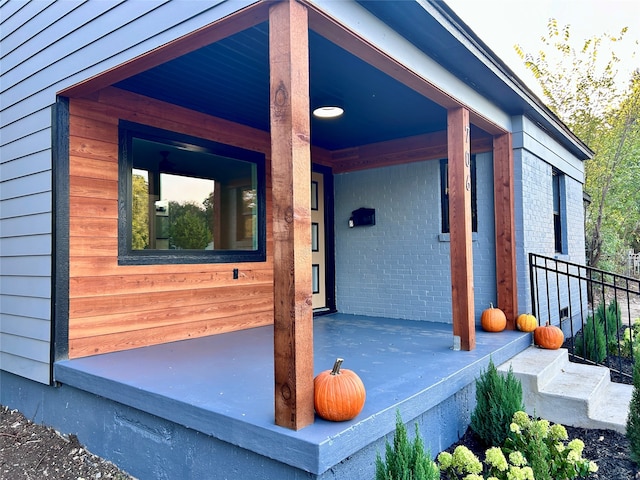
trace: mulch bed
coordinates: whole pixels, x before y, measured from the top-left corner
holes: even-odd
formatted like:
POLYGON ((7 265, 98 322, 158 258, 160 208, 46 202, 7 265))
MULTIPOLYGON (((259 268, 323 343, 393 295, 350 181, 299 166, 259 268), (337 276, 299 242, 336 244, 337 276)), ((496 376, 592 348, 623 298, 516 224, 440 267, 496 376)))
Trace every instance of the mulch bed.
MULTIPOLYGON (((570 439, 580 438, 585 444, 583 457, 596 462, 598 466, 598 472, 592 474, 587 478, 602 480, 640 480, 640 470, 630 458, 629 441, 624 435, 612 430, 586 429, 582 428, 566 427, 570 439)), ((452 453, 456 446, 464 445, 474 452, 479 459, 483 460, 486 447, 482 446, 470 427, 460 441, 446 450, 452 453)))

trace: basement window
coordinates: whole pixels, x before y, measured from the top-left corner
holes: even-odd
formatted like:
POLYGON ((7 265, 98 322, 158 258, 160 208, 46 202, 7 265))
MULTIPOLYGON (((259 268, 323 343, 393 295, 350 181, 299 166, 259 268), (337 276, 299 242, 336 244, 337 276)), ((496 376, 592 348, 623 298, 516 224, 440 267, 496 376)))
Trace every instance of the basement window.
POLYGON ((120 264, 213 263, 265 261, 266 253, 264 155, 259 153, 219 143, 128 122, 121 121, 119 131, 119 202, 120 206, 118 244, 120 264))

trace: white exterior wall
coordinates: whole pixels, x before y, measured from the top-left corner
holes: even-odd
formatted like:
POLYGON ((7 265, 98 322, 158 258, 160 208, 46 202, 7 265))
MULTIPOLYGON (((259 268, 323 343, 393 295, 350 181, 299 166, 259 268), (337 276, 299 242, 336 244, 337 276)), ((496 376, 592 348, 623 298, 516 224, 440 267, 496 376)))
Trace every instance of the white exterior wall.
POLYGON ((10 0, 0 4, 0 126, 0 369, 45 383, 50 381, 52 314, 52 217, 53 213, 52 168, 52 110, 57 92, 125 62, 253 3, 247 0, 193 2, 93 0, 37 1, 10 0))

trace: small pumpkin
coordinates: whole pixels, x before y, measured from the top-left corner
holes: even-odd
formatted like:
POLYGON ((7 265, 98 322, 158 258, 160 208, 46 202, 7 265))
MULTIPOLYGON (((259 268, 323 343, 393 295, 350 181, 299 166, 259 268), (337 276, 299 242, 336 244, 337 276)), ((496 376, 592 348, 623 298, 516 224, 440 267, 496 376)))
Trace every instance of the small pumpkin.
POLYGON ((518 329, 524 332, 532 332, 538 327, 538 323, 536 318, 532 314, 524 313, 518 316, 516 322, 518 329))
POLYGON ((343 359, 337 357, 332 370, 326 370, 318 374, 314 379, 314 405, 316 412, 321 418, 332 421, 344 421, 353 419, 360 413, 364 405, 366 397, 366 391, 363 383, 356 373, 347 369, 341 369, 343 359))
POLYGON ((564 336, 563 332, 559 327, 552 325, 548 322, 545 326, 539 326, 534 331, 534 343, 540 347, 546 349, 556 350, 560 348, 564 341, 564 336))
POLYGON ((497 308, 494 308, 492 303, 490 303, 490 307, 482 312, 481 319, 481 323, 482 327, 485 331, 492 332, 499 332, 504 330, 506 326, 506 317, 503 311, 497 308))

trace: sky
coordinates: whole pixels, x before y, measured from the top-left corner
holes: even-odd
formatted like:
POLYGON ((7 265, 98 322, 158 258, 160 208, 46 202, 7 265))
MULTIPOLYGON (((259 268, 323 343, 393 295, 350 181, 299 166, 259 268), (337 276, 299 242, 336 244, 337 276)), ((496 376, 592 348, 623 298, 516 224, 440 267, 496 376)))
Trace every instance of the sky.
POLYGON ((538 84, 524 67, 513 46, 518 43, 525 52, 536 53, 543 47, 540 37, 547 34, 547 25, 549 18, 555 18, 558 22, 559 27, 570 24, 571 37, 581 45, 585 39, 604 34, 618 34, 625 25, 629 29, 616 51, 622 61, 619 67, 621 77, 628 81, 633 70, 640 67, 640 0, 444 0, 456 13, 497 56, 512 69, 521 80, 535 92, 539 94, 538 84))

